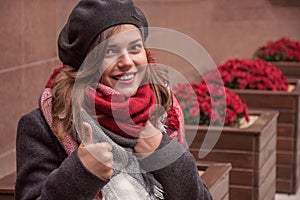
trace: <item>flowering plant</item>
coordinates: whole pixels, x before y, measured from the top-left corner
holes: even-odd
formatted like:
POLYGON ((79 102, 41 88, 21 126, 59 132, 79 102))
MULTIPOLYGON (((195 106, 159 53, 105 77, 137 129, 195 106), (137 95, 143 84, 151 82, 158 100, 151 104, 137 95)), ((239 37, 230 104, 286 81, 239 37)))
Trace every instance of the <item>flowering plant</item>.
POLYGON ((230 91, 230 89, 219 85, 213 84, 207 86, 205 83, 194 83, 192 84, 179 84, 174 87, 174 91, 181 105, 184 115, 185 123, 187 124, 212 125, 239 126, 241 118, 245 117, 247 121, 249 117, 247 112, 247 108, 246 104, 242 101, 238 95, 230 91))
MULTIPOLYGON (((281 90, 286 91, 288 88, 288 82, 287 78, 283 74, 277 67, 270 63, 260 59, 253 60, 241 59, 232 59, 217 67, 217 68, 223 81, 224 85, 232 89, 247 89, 270 90, 281 90)), ((216 75, 215 70, 212 70, 206 74, 204 78, 206 82, 213 83, 217 82, 215 77, 216 75)))
POLYGON ((294 61, 299 62, 300 60, 300 43, 296 41, 293 41, 287 38, 283 37, 274 42, 272 41, 268 42, 266 45, 262 46, 255 52, 255 56, 264 60, 269 61, 294 61))

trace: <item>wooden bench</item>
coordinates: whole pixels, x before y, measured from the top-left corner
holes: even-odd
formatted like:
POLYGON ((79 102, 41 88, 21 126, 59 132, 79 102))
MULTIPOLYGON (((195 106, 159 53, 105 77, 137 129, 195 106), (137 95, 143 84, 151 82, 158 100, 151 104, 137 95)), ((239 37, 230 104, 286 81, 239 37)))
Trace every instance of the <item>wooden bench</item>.
POLYGON ((209 189, 210 192, 214 200, 228 200, 229 198, 229 173, 231 169, 231 164, 229 163, 224 163, 204 162, 198 162, 197 165, 200 172, 201 179, 203 180, 209 189))
POLYGON ((14 190, 16 177, 16 173, 15 172, 13 173, 8 175, 0 179, 0 200, 13 200, 14 198, 14 190))

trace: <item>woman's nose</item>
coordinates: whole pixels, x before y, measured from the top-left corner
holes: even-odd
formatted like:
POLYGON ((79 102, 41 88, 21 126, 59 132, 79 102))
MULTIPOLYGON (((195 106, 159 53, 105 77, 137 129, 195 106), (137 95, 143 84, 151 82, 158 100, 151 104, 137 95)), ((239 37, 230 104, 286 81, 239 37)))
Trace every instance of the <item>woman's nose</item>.
POLYGON ((118 62, 117 64, 119 68, 127 68, 132 66, 133 65, 133 61, 131 57, 128 52, 123 53, 120 57, 119 56, 118 62))

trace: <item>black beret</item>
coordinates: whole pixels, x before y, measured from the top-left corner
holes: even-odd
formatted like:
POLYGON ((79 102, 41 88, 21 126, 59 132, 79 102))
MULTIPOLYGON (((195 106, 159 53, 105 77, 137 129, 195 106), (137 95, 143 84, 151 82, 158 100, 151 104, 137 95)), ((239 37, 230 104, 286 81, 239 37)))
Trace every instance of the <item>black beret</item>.
POLYGON ((58 52, 60 60, 65 64, 69 65, 78 70, 85 58, 88 50, 95 38, 103 31, 113 26, 121 24, 132 24, 139 28, 141 28, 144 39, 146 39, 148 32, 148 25, 146 17, 140 9, 135 6, 131 0, 81 0, 74 8, 71 13, 66 24, 61 31, 58 38, 58 52))

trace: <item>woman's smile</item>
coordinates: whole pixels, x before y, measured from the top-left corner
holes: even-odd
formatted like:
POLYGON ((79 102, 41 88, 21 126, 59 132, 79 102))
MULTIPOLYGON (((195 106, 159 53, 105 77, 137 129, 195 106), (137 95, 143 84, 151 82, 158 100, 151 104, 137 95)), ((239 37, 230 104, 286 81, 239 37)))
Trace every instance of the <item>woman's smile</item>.
POLYGON ((136 72, 134 73, 130 72, 132 73, 127 73, 120 75, 112 77, 116 80, 124 82, 133 81, 134 78, 136 74, 136 72))

